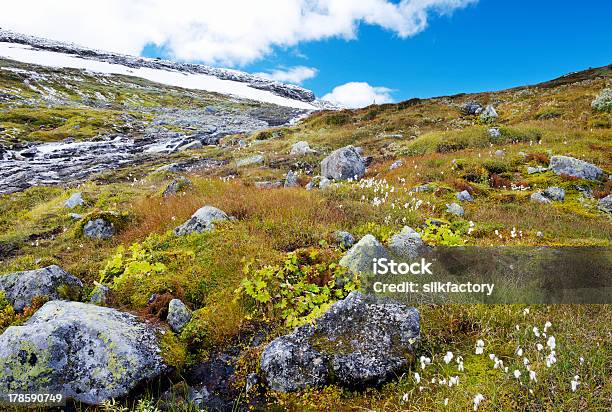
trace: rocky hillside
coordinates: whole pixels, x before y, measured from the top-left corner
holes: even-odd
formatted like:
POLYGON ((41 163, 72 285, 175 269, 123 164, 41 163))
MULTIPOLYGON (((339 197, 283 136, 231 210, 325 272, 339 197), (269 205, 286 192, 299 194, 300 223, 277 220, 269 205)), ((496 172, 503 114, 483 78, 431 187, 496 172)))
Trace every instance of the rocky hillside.
MULTIPOLYGON (((409 305, 367 292, 371 258, 396 256, 411 259, 454 246, 520 246, 532 251, 592 247, 609 259, 612 236, 612 66, 575 73, 541 84, 494 92, 413 100, 355 110, 321 111, 305 116, 304 110, 156 83, 129 75, 94 74, 74 68, 42 67, 6 59, 0 62, 0 230, 0 393, 28 389, 62 391, 78 410, 120 410, 123 405, 131 410, 510 410, 608 410, 612 398, 609 327, 610 305, 409 305)), ((549 275, 562 280, 565 267, 549 275)), ((611 274, 601 271, 604 287, 611 274)))

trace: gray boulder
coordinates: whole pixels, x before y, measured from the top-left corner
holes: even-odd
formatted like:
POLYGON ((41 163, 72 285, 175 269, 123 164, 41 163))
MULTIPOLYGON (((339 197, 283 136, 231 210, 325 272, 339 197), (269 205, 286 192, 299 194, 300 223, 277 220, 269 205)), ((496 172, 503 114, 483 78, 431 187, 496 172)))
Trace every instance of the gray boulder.
POLYGON ((404 225, 404 228, 398 233, 394 235, 389 239, 388 244, 389 250, 398 257, 408 260, 415 259, 428 251, 428 247, 423 242, 420 234, 410 227, 404 225))
POLYGON ((555 201, 564 201, 565 197, 565 190, 561 188, 557 187, 547 187, 549 188, 545 189, 543 195, 549 199, 555 201))
POLYGON ((533 202, 545 204, 547 204, 551 203, 551 200, 546 197, 542 192, 535 192, 530 196, 530 200, 533 202))
POLYGON ((175 195, 187 187, 191 186, 192 184, 191 180, 185 177, 180 177, 173 180, 166 188, 163 193, 163 197, 169 197, 175 195))
POLYGON ((203 145, 201 141, 197 140, 191 142, 179 147, 178 150, 179 151, 185 151, 190 150, 199 149, 203 148, 203 145))
POLYGON ((31 305, 34 298, 38 296, 45 296, 52 300, 68 298, 78 298, 81 292, 83 285, 79 279, 66 272, 56 265, 52 265, 41 269, 12 273, 4 276, 0 276, 0 291, 4 292, 7 299, 13 306, 16 311, 20 312, 26 307, 31 305))
POLYGON ((462 216, 464 215, 464 211, 463 207, 456 203, 452 203, 450 204, 446 204, 447 208, 446 212, 457 216, 462 216))
POLYGON ((390 255, 386 248, 371 234, 366 234, 360 241, 353 245, 339 261, 339 265, 347 268, 353 273, 362 275, 362 279, 367 279, 369 275, 373 274, 373 259, 390 258, 390 255))
POLYGON ((365 161, 362 156, 356 148, 352 146, 347 146, 336 150, 323 160, 321 164, 321 173, 323 177, 336 180, 360 179, 364 176, 366 169, 365 161))
POLYGON ((167 322, 170 326, 173 331, 178 333, 188 324, 192 317, 192 313, 182 301, 178 299, 174 299, 170 301, 168 309, 167 322))
POLYGON ((262 182, 255 182, 255 187, 259 189, 275 189, 279 188, 283 186, 283 183, 279 181, 270 182, 268 181, 264 181, 262 182))
POLYGON ((97 219, 88 221, 83 228, 83 234, 84 236, 92 239, 105 240, 113 237, 115 233, 115 229, 113 223, 106 220, 102 218, 97 219))
POLYGON ((82 194, 81 192, 75 192, 64 203, 64 207, 70 209, 72 209, 79 206, 83 206, 85 203, 83 199, 82 194))
POLYGON ((298 176, 296 173, 290 170, 287 174, 285 178, 284 187, 288 188, 289 187, 299 187, 298 176))
POLYGON ((556 175, 567 175, 579 178, 591 180, 596 180, 603 177, 603 171, 598 167, 590 163, 568 156, 553 156, 550 160, 550 168, 556 175))
POLYGON ((501 136, 501 132, 500 132, 499 128, 493 127, 488 130, 489 136, 492 138, 497 138, 501 136))
POLYGON ((202 233, 208 231, 212 231, 214 228, 214 222, 228 220, 229 218, 227 214, 221 210, 212 206, 204 206, 195 212, 190 219, 183 224, 175 228, 174 232, 176 236, 181 236, 193 233, 202 233))
POLYGON ((506 156, 505 155, 505 151, 500 149, 495 151, 495 156, 500 157, 506 156))
POLYGON ((330 186, 332 181, 325 177, 321 177, 320 181, 319 182, 319 189, 324 189, 330 186))
POLYGON ((487 105, 484 110, 480 113, 480 120, 484 122, 491 122, 497 119, 498 115, 496 111, 492 105, 487 105))
POLYGON ((604 212, 608 213, 612 213, 612 195, 607 195, 607 196, 603 198, 598 201, 598 208, 604 212))
POLYGON ((334 235, 335 239, 335 240, 339 246, 343 249, 348 249, 354 245, 355 241, 353 235, 348 232, 344 231, 336 231, 334 235))
POLYGON ((463 191, 456 194, 456 196, 457 200, 462 201, 466 201, 471 202, 474 200, 470 193, 466 190, 463 190, 463 191))
POLYGON ((236 160, 236 166, 239 167, 243 167, 251 165, 262 164, 264 161, 264 156, 262 155, 256 155, 245 158, 236 160))
POLYGON ((159 376, 168 370, 161 357, 155 330, 137 320, 135 316, 109 308, 74 302, 51 301, 47 303, 22 326, 9 327, 0 337, 0 393, 26 392, 63 393, 67 398, 95 406, 108 399, 124 397, 138 385, 159 376))
POLYGON ((408 367, 410 354, 414 354, 415 346, 420 337, 420 319, 418 311, 387 298, 380 298, 354 291, 344 300, 334 303, 327 312, 312 323, 295 329, 293 333, 275 339, 264 349, 261 359, 261 370, 269 387, 275 391, 286 392, 312 387, 335 384, 350 388, 361 388, 371 385, 378 385, 398 376, 408 367))
POLYGON ((316 151, 310 148, 309 144, 305 141, 299 141, 292 146, 290 153, 290 155, 295 156, 302 156, 314 153, 316 153, 316 151))

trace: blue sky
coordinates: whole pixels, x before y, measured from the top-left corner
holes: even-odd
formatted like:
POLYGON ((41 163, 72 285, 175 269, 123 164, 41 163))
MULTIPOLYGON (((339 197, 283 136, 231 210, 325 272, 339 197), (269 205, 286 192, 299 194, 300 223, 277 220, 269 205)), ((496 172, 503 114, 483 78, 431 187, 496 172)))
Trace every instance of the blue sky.
POLYGON ((217 0, 108 0, 95 2, 67 0, 21 0, 4 4, 0 18, 0 26, 20 32, 79 44, 113 52, 203 63, 220 67, 231 67, 285 81, 300 83, 322 97, 353 107, 382 102, 469 92, 493 90, 545 81, 570 72, 612 63, 612 0, 585 0, 580 2, 561 0, 217 0))
POLYGON ((570 72, 612 63, 612 1, 586 1, 580 2, 540 0, 480 0, 477 4, 455 11, 452 15, 431 18, 427 29, 411 38, 403 39, 379 27, 361 25, 358 39, 350 41, 335 39, 302 44, 296 49, 276 50, 273 56, 242 68, 251 72, 265 71, 280 66, 303 65, 319 69, 317 76, 303 82, 303 86, 312 89, 320 97, 336 86, 351 81, 360 81, 393 89, 392 97, 398 101, 416 97, 428 97, 461 93, 493 90, 545 81, 570 72))
MULTIPOLYGON (((275 48, 274 53, 257 62, 239 67, 250 72, 264 72, 284 67, 303 66, 316 68, 318 72, 314 78, 305 80, 302 84, 321 96, 343 83, 358 81, 391 89, 394 100, 399 101, 415 97, 428 97, 500 89, 548 80, 570 72, 612 63, 612 1, 586 1, 582 2, 543 0, 515 0, 509 1, 481 0, 476 4, 455 11, 449 16, 435 16, 430 19, 428 28, 415 36, 403 39, 381 27, 361 24, 356 40, 331 39, 307 42, 291 48, 275 48)), ((147 56, 160 55, 160 50, 148 49, 147 56)))

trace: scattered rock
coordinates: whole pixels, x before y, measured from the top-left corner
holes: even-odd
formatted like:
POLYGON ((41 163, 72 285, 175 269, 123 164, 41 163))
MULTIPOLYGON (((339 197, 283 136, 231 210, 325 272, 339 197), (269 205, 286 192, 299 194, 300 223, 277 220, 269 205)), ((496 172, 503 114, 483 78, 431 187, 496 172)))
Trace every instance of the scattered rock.
POLYGON ((540 166, 534 167, 529 167, 531 166, 527 167, 527 173, 531 175, 532 174, 540 173, 548 171, 549 169, 545 167, 540 166))
POLYGON ((603 175, 602 169, 590 163, 568 156, 552 156, 550 160, 550 168, 556 175, 567 175, 583 179, 594 180, 600 179, 603 175))
POLYGON ((466 190, 463 190, 463 191, 456 194, 456 196, 457 200, 462 201, 466 201, 471 202, 474 200, 470 193, 466 190))
POLYGON ((543 192, 535 192, 530 196, 530 200, 533 202, 541 203, 543 204, 547 204, 551 203, 551 200, 546 197, 541 193, 543 192))
POLYGON ((482 107, 479 103, 475 102, 466 102, 462 107, 462 113, 465 115, 477 115, 481 113, 482 111, 482 107))
POLYGON ((85 203, 83 199, 82 194, 81 192, 75 192, 64 203, 64 207, 70 209, 72 209, 79 206, 83 206, 85 203))
POLYGON ((394 170, 402 166, 403 166, 403 161, 399 160, 398 160, 394 162, 393 162, 389 168, 389 170, 394 170))
POLYGON ((255 182, 254 184, 256 188, 261 189, 275 189, 279 188, 283 186, 283 182, 277 181, 275 182, 255 182))
POLYGON ((362 279, 367 279, 373 272, 373 258, 390 258, 390 255, 386 248, 371 234, 367 234, 358 242, 351 247, 341 259, 339 265, 347 268, 352 272, 356 274, 363 274, 362 279))
POLYGON ((290 170, 287 174, 285 178, 284 187, 299 187, 298 176, 296 173, 290 170))
POLYGON ((178 299, 174 299, 170 301, 168 309, 167 322, 170 326, 173 331, 178 333, 188 324, 192 317, 192 313, 182 301, 178 299))
POLYGON ((336 150, 323 160, 321 164, 321 173, 323 177, 336 180, 360 179, 365 175, 366 165, 364 160, 358 149, 352 146, 347 146, 336 150))
POLYGON ((135 316, 109 308, 74 302, 51 301, 47 303, 22 326, 9 327, 0 337, 0 393, 25 392, 63 393, 67 398, 91 405, 98 405, 104 400, 123 397, 140 384, 159 376, 168 370, 163 362, 154 329, 138 321, 135 316))
POLYGON ((52 265, 41 269, 13 273, 6 275, 0 276, 0 291, 4 292, 7 300, 12 304, 15 311, 20 312, 26 307, 30 306, 34 298, 38 296, 42 297, 44 296, 52 300, 71 298, 78 298, 81 292, 83 285, 79 279, 66 272, 56 265, 52 265))
POLYGON ((500 157, 506 156, 505 155, 505 151, 500 149, 495 151, 495 156, 500 157))
POLYGON ((499 117, 496 111, 492 105, 487 105, 480 115, 480 120, 484 122, 490 122, 495 120, 499 117))
POLYGON ((269 387, 276 391, 287 392, 335 383, 350 388, 361 388, 371 385, 379 385, 400 374, 408 366, 410 354, 414 353, 416 343, 420 337, 420 319, 418 311, 394 301, 367 295, 354 291, 344 300, 334 303, 326 313, 312 324, 308 324, 295 329, 293 333, 275 339, 264 349, 261 359, 261 370, 269 387))
POLYGON ((183 151, 199 149, 203 148, 203 145, 201 141, 197 140, 196 140, 179 147, 178 147, 177 151, 183 151))
POLYGON ((549 187, 544 191, 543 195, 549 199, 555 201, 564 201, 565 197, 565 190, 561 188, 557 187, 549 187))
POLYGON ((163 193, 163 197, 167 197, 174 196, 182 190, 192 185, 191 180, 182 176, 178 178, 173 180, 166 188, 163 193))
POLYGON ((96 218, 98 219, 88 221, 83 228, 83 234, 84 236, 92 239, 105 240, 113 237, 115 233, 115 229, 113 223, 106 220, 102 218, 96 218))
POLYGON ((259 164, 263 164, 264 160, 264 156, 262 155, 255 155, 246 158, 240 159, 236 161, 236 166, 238 167, 242 167, 259 164))
POLYGON ((319 182, 319 189, 324 189, 330 186, 332 181, 325 177, 321 177, 320 181, 319 182))
POLYGON ((598 208, 603 211, 607 213, 612 213, 612 194, 603 198, 598 201, 598 208))
POLYGON ((308 142, 304 141, 299 141, 292 146, 290 153, 290 155, 295 156, 302 156, 310 154, 316 153, 316 151, 310 148, 308 142))
POLYGON ((194 213, 191 218, 182 225, 178 226, 174 231, 175 235, 181 236, 193 233, 201 233, 213 230, 214 228, 214 222, 228 220, 230 219, 226 213, 219 209, 208 205, 201 208, 194 213))
POLYGON ((354 245, 355 241, 354 237, 349 232, 343 231, 336 231, 334 235, 336 241, 342 249, 348 249, 350 248, 354 245))
POLYGON ((435 190, 435 187, 432 185, 428 184, 424 184, 410 189, 410 192, 429 192, 435 190))
POLYGON ((501 136, 501 133, 499 129, 494 127, 495 128, 490 128, 488 131, 490 137, 493 138, 497 138, 501 136))
POLYGON ((110 293, 110 290, 108 286, 101 284, 96 282, 95 287, 91 294, 90 301, 91 304, 100 305, 106 305, 108 301, 108 297, 110 293))
POLYGON ((464 209, 459 204, 455 203, 450 203, 452 204, 446 204, 447 208, 446 212, 457 216, 463 216, 464 214, 464 209))
POLYGON ((405 226, 399 233, 394 235, 389 239, 388 246, 391 252, 397 256, 409 260, 415 259, 428 251, 428 247, 423 242, 420 234, 410 227, 405 226))
POLYGON ((84 217, 80 214, 74 213, 70 213, 70 216, 72 219, 77 221, 82 219, 84 217))

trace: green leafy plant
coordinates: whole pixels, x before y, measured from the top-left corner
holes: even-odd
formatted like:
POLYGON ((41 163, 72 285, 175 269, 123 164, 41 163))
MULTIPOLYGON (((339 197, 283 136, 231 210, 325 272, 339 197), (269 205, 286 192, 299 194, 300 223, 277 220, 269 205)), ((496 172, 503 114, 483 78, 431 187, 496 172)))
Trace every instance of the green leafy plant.
POLYGON ((441 246, 460 246, 465 244, 465 240, 462 239, 459 230, 454 230, 450 225, 446 224, 439 225, 435 224, 430 220, 427 220, 426 225, 422 232, 422 237, 424 241, 430 244, 441 246))
POLYGON ((318 250, 292 252, 287 255, 282 265, 265 266, 259 269, 254 269, 252 263, 245 265, 244 272, 246 276, 242 281, 240 287, 235 291, 239 298, 246 298, 255 308, 255 313, 265 319, 282 318, 287 326, 292 327, 298 326, 313 320, 327 310, 332 303, 347 296, 352 291, 358 287, 356 278, 348 275, 347 270, 333 262, 324 262, 318 250))

